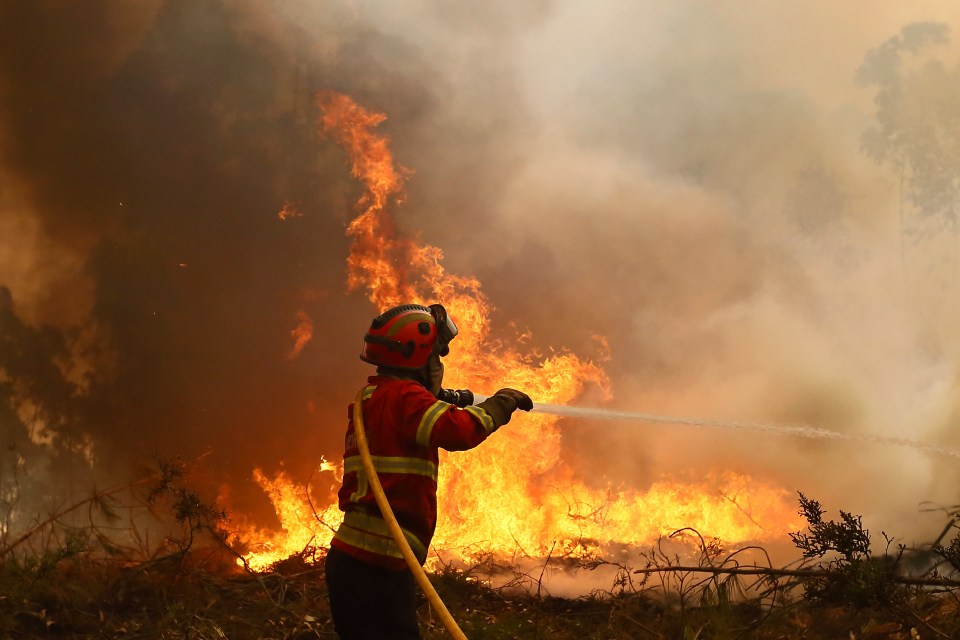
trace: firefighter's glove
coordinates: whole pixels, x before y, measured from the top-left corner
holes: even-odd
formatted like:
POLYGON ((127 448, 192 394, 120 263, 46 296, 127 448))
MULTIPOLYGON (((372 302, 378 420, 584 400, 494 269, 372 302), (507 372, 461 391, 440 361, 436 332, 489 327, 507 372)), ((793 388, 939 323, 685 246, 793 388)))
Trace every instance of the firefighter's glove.
POLYGON ((514 411, 518 409, 526 411, 532 410, 533 404, 529 396, 517 390, 505 387, 477 405, 485 411, 493 420, 497 428, 508 423, 514 411))
POLYGON ((501 395, 512 399, 515 403, 515 408, 518 409, 529 412, 533 409, 533 403, 530 397, 526 394, 520 391, 510 388, 505 388, 496 392, 496 395, 501 395))

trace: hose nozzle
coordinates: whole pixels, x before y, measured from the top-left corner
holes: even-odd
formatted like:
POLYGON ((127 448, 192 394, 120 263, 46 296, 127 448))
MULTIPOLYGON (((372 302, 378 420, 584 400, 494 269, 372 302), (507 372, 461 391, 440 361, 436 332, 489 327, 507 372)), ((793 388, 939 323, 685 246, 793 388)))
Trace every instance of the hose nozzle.
POLYGON ((437 394, 437 398, 442 401, 453 405, 459 408, 463 408, 474 404, 475 397, 472 391, 464 389, 463 390, 441 389, 437 394))

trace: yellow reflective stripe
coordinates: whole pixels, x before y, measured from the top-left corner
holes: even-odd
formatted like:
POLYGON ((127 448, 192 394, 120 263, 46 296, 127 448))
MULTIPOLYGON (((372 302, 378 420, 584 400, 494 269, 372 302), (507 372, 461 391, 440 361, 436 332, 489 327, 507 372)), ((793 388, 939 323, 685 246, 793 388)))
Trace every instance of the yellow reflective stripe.
POLYGON ((469 406, 465 408, 465 410, 475 416, 481 423, 488 435, 496 430, 497 426, 491 417, 483 408, 476 406, 469 406))
POLYGON ((430 447, 430 436, 435 425, 440 416, 453 406, 443 401, 437 401, 427 410, 422 418, 416 434, 416 442, 423 447, 430 447))
POLYGON ((386 556, 397 558, 402 558, 402 554, 396 542, 391 538, 385 538, 351 528, 344 524, 340 526, 335 536, 335 538, 350 545, 350 546, 386 556))
POLYGON ((349 501, 352 503, 356 503, 366 496, 369 487, 367 477, 365 472, 362 468, 357 471, 357 490, 350 496, 349 501))
MULTIPOLYGON (((351 494, 349 501, 355 503, 359 501, 366 495, 369 488, 367 476, 361 465, 357 468, 352 470, 357 472, 357 490, 351 494)), ((362 400, 366 400, 370 398, 376 388, 376 385, 368 385, 363 390, 362 400)))
MULTIPOLYGON (((387 556, 397 558, 403 557, 399 547, 393 538, 386 523, 383 519, 364 512, 350 511, 345 513, 343 524, 338 529, 335 537, 348 544, 357 548, 387 556)), ((401 528, 402 532, 418 560, 422 563, 426 560, 427 549, 417 536, 408 530, 401 528)))
MULTIPOLYGON (((370 456, 378 473, 394 473, 419 475, 428 477, 436 481, 438 477, 438 466, 431 461, 419 458, 382 456, 370 456)), ((344 473, 355 472, 359 474, 363 472, 363 466, 360 456, 351 456, 344 459, 344 473)))

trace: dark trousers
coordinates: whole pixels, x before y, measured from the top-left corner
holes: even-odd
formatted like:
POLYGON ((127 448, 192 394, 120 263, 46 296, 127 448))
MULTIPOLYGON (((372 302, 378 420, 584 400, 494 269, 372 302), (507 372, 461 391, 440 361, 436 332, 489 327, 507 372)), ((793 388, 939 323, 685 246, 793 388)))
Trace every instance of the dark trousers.
POLYGON ((408 570, 391 570, 364 562, 336 548, 331 548, 326 559, 326 578, 332 615, 335 629, 341 640, 420 640, 417 612, 415 581, 408 570))

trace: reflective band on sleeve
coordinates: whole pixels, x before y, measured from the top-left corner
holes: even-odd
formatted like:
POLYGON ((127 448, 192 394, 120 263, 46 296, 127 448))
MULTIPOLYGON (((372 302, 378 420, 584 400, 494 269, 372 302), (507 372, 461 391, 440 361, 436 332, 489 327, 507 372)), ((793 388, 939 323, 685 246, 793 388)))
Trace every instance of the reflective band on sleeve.
MULTIPOLYGON (((352 503, 358 503, 367 493, 369 488, 367 476, 362 466, 362 464, 352 469, 347 469, 345 460, 345 472, 354 471, 357 473, 357 490, 351 494, 349 501, 352 503)), ((363 390, 363 400, 368 400, 376 389, 376 385, 368 385, 363 390)))
POLYGON ((490 415, 483 409, 477 406, 469 406, 464 409, 478 419, 488 435, 497 429, 497 427, 490 415))
POLYGON ((419 425, 416 436, 416 442, 423 447, 430 447, 430 438, 433 429, 437 421, 441 415, 450 409, 452 405, 442 401, 437 401, 426 411, 419 425))
POLYGON ((368 489, 368 482, 365 470, 361 467, 357 472, 357 490, 350 496, 349 501, 352 503, 357 503, 366 496, 368 489))
MULTIPOLYGON (((381 518, 363 512, 349 511, 345 513, 344 520, 334 537, 354 547, 385 556, 402 559, 402 554, 399 547, 393 538, 385 521, 381 518)), ((412 550, 420 563, 425 562, 427 555, 427 549, 423 542, 413 533, 405 529, 401 529, 412 550)))
MULTIPOLYGON (((425 476, 437 482, 438 476, 438 468, 436 464, 428 460, 408 457, 371 456, 375 468, 378 473, 411 474, 425 476)), ((344 459, 344 473, 358 472, 358 479, 361 475, 365 476, 360 456, 351 456, 344 459)))

